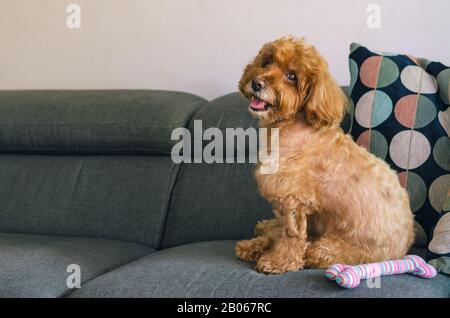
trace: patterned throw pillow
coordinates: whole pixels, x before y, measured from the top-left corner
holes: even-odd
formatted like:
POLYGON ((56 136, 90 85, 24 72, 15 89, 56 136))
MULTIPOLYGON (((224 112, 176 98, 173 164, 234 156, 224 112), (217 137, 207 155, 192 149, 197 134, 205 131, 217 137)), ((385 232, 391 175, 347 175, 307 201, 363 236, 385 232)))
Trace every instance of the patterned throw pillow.
POLYGON ((450 184, 450 100, 450 68, 442 64, 410 56, 390 53, 375 53, 353 42, 349 59, 351 77, 350 94, 354 117, 351 133, 356 142, 390 164, 393 169, 397 171, 400 182, 407 190, 410 196, 411 206, 417 221, 424 229, 430 240, 433 229, 441 216, 441 212, 450 184))
POLYGON ((433 259, 429 263, 435 267, 439 271, 446 274, 450 274, 450 188, 445 202, 442 211, 443 215, 440 219, 433 232, 433 237, 428 247, 430 253, 429 258, 433 259))

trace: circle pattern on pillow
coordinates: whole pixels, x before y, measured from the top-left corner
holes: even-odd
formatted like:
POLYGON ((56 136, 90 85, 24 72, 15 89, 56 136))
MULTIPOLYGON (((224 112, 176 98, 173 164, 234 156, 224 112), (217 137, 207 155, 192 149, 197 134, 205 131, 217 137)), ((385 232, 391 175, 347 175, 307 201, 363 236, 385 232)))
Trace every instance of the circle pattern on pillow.
POLYGON ((433 149, 433 155, 436 162, 441 168, 447 171, 450 171, 450 139, 444 136, 440 138, 436 141, 436 142, 433 149))
POLYGON ((354 60, 350 59, 349 60, 349 70, 351 75, 351 79, 349 87, 350 94, 353 89, 354 85, 356 82, 358 74, 358 66, 356 62, 354 60))
POLYGON ((432 76, 424 71, 421 67, 413 65, 415 66, 409 66, 405 67, 401 73, 401 80, 404 86, 411 91, 416 93, 427 94, 432 94, 437 92, 438 88, 436 79, 432 76))
POLYGON ((450 69, 446 69, 441 72, 437 75, 437 79, 440 89, 440 95, 442 99, 447 105, 450 104, 450 69))
POLYGON ((388 144, 385 138, 382 134, 375 130, 367 130, 361 134, 356 141, 358 145, 362 146, 378 157, 384 160, 386 158, 388 151, 388 144))
POLYGON ((443 198, 450 188, 450 110, 449 106, 450 86, 450 68, 440 63, 401 54, 381 54, 373 52, 358 44, 353 44, 349 59, 351 82, 350 98, 354 106, 354 119, 351 127, 351 134, 359 145, 364 147, 378 157, 385 160, 398 174, 399 183, 409 192, 411 209, 415 214, 416 220, 430 237, 433 228, 441 216, 440 211, 443 198))
POLYGON ((437 115, 437 111, 432 101, 429 100, 426 96, 422 95, 407 95, 399 99, 395 107, 395 117, 399 123, 408 128, 421 128, 429 124, 437 115))
POLYGON ((407 191, 410 197, 410 202, 412 211, 415 212, 419 210, 423 205, 426 199, 427 195, 427 189, 425 183, 420 176, 412 172, 403 171, 398 174, 398 176, 400 183, 407 191))
POLYGON ((355 109, 355 117, 358 123, 362 126, 366 128, 371 128, 375 127, 379 125, 387 119, 391 113, 393 108, 391 99, 387 94, 381 91, 371 90, 361 97, 358 102, 355 109))
POLYGON ((450 174, 446 174, 448 175, 443 175, 434 180, 430 187, 429 192, 429 198, 432 206, 437 212, 441 212, 446 198, 448 193, 448 189, 450 189, 450 174))
POLYGON ((446 132, 447 136, 450 136, 450 107, 448 107, 446 111, 441 111, 438 113, 438 117, 440 125, 441 125, 446 132))
POLYGON ((361 67, 360 77, 362 82, 368 87, 373 88, 379 88, 388 86, 392 83, 397 79, 399 75, 399 71, 397 66, 391 59, 380 56, 373 56, 364 61, 361 67))
POLYGON ((403 169, 414 169, 422 165, 429 157, 431 150, 430 144, 426 137, 418 131, 412 130, 405 130, 398 133, 392 138, 389 150, 391 158, 397 166, 403 169))

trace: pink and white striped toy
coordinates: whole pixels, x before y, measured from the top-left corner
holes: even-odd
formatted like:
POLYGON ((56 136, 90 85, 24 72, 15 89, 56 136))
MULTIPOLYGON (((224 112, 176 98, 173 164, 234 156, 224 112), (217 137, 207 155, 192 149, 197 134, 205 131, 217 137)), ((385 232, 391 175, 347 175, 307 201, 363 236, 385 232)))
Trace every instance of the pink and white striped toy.
POLYGON ((434 267, 426 263, 421 257, 414 255, 408 255, 401 259, 382 262, 365 264, 353 266, 338 264, 332 265, 326 272, 326 276, 328 279, 336 281, 337 284, 345 288, 356 288, 360 283, 360 279, 365 279, 389 275, 407 273, 424 278, 433 278, 437 273, 434 267))

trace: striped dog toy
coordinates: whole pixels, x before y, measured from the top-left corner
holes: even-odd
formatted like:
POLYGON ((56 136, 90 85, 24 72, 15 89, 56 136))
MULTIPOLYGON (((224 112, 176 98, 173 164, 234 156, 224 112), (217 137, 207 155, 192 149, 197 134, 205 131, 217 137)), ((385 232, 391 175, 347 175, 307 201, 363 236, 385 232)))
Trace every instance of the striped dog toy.
POLYGON ((421 257, 414 255, 408 255, 401 259, 353 266, 338 264, 332 265, 326 272, 326 276, 328 279, 336 281, 337 284, 345 288, 355 288, 360 284, 360 280, 364 279, 396 274, 409 273, 422 278, 433 278, 437 273, 434 267, 426 263, 421 257))

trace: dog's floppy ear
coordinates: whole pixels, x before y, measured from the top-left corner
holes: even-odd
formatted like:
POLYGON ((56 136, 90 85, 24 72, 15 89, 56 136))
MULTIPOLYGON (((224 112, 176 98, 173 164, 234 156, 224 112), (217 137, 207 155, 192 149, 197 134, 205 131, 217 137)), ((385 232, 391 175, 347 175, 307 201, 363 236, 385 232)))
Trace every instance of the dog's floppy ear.
POLYGON ((325 126, 335 126, 339 125, 348 107, 348 102, 346 97, 342 90, 332 77, 328 70, 326 62, 323 59, 315 77, 309 85, 309 91, 304 104, 303 105, 303 112, 304 110, 306 120, 312 125, 316 127, 325 126))

